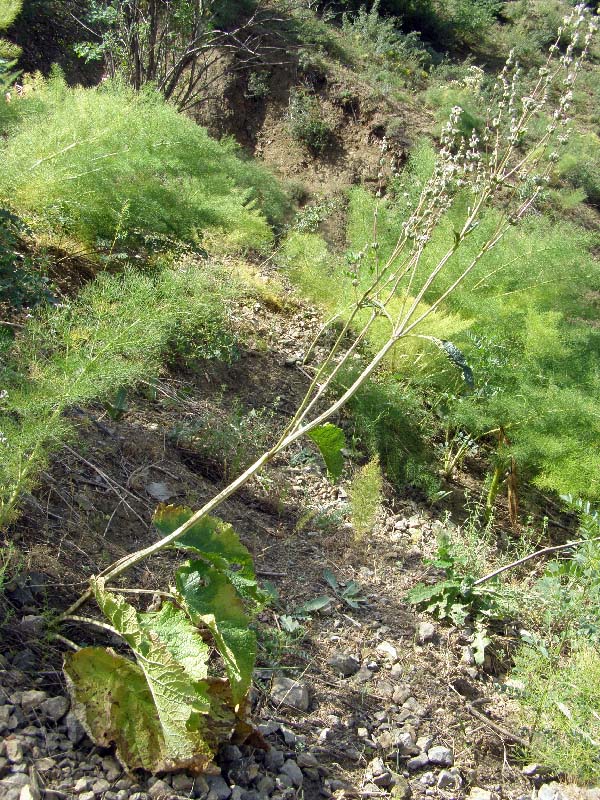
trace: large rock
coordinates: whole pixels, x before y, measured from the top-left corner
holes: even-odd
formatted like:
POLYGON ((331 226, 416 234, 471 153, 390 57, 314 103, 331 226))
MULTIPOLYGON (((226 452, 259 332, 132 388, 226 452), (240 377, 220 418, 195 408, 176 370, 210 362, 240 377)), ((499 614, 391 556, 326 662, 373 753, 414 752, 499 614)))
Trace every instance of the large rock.
POLYGON ((308 689, 306 685, 290 678, 280 676, 274 679, 271 690, 271 699, 276 703, 282 705, 286 705, 301 711, 307 711, 309 707, 310 698, 308 689))

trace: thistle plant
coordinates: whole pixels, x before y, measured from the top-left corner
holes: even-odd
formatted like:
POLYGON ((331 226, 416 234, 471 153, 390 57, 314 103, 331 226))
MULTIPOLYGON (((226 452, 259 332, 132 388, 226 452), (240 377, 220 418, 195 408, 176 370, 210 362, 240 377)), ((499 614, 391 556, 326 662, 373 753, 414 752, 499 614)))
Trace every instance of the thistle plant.
MULTIPOLYGON (((161 675, 175 675, 170 685, 171 697, 189 698, 195 684, 183 680, 181 664, 201 664, 192 677, 206 676, 205 660, 197 640, 195 658, 169 643, 169 633, 194 639, 193 626, 207 627, 224 660, 230 684, 229 697, 235 711, 225 728, 234 730, 250 682, 253 640, 241 634, 248 627, 248 607, 257 608, 261 601, 246 554, 239 549, 229 528, 224 529, 209 515, 272 460, 303 436, 308 436, 319 446, 330 474, 336 477, 343 467, 344 433, 329 421, 384 362, 401 340, 415 336, 441 348, 460 366, 448 344, 423 332, 425 322, 498 244, 507 230, 532 210, 548 182, 553 167, 568 136, 573 87, 591 45, 597 22, 581 3, 565 19, 545 63, 533 80, 526 79, 512 53, 494 86, 484 129, 463 137, 460 124, 462 108, 454 108, 442 132, 438 161, 400 232, 390 256, 379 260, 376 219, 370 259, 359 253, 353 265, 355 296, 346 309, 325 323, 305 355, 305 367, 313 374, 306 394, 278 440, 231 483, 197 511, 160 509, 154 522, 163 536, 158 541, 117 561, 92 580, 90 588, 60 618, 61 622, 83 621, 75 612, 93 597, 111 622, 111 629, 120 634, 132 648, 156 702, 158 717, 167 712, 155 695, 157 677, 147 671, 149 652, 161 665, 161 675), (138 612, 115 595, 124 590, 114 587, 115 578, 172 544, 192 552, 191 560, 178 570, 176 586, 160 620, 138 612), (443 255, 427 271, 422 269, 434 231, 451 208, 462 214, 443 255), (495 222, 483 244, 465 256, 464 245, 488 208, 496 208, 495 222), (356 354, 363 358, 361 371, 341 394, 335 395, 336 378, 356 354), (532 121, 541 115, 549 115, 550 122, 536 139, 528 141, 532 121), (374 351, 368 347, 374 327, 388 329, 383 341, 374 351), (453 279, 430 300, 441 275, 452 270, 453 279), (331 345, 319 363, 315 355, 327 332, 331 345), (232 567, 244 563, 244 575, 232 567), (223 595, 230 599, 231 607, 222 604, 223 595)), ((164 733, 159 756, 141 762, 159 768, 204 767, 208 757, 195 761, 188 748, 198 745, 199 738, 189 738, 191 718, 183 716, 178 731, 164 733)), ((214 686, 204 677, 202 693, 192 704, 195 720, 214 714, 214 686)), ((67 674, 75 684, 83 685, 93 670, 89 663, 77 670, 68 661, 67 674)), ((88 724, 98 696, 90 698, 89 684, 75 696, 88 705, 88 724)), ((111 661, 111 683, 101 696, 104 703, 115 694, 116 667, 111 661)), ((121 663, 119 668, 125 681, 132 670, 121 663)), ((213 728, 202 744, 210 751, 213 728)), ((82 650, 72 657, 83 661, 82 650)))

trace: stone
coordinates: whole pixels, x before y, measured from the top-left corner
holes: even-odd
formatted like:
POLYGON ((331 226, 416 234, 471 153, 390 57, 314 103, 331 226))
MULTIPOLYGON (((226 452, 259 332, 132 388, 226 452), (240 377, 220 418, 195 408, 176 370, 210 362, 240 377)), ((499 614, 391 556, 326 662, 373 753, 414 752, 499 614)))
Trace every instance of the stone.
POLYGON ((73 712, 69 712, 66 717, 65 723, 66 721, 67 735, 69 740, 73 745, 77 745, 85 738, 86 734, 85 730, 73 712))
POLYGON ((291 779, 292 783, 297 789, 302 787, 304 778, 301 770, 296 762, 291 759, 287 759, 281 768, 280 772, 285 775, 286 775, 291 779))
POLYGON ((29 783, 24 785, 21 789, 19 796, 19 800, 40 800, 41 796, 40 791, 32 784, 29 783))
POLYGON ((432 641, 434 639, 436 631, 434 626, 431 622, 424 621, 419 624, 417 638, 419 643, 422 644, 432 641))
POLYGON ((79 800, 95 800, 95 794, 94 792, 90 790, 85 792, 80 795, 79 796, 79 800))
POLYGON ((282 735, 284 739, 285 744, 292 748, 296 744, 296 734, 291 730, 285 726, 281 725, 280 730, 282 735))
POLYGON ((271 748, 265 755, 265 765, 267 769, 274 771, 278 771, 283 765, 285 761, 285 757, 283 752, 275 748, 271 748))
POLYGON ((63 696, 58 696, 49 698, 40 704, 40 709, 46 717, 56 722, 62 719, 69 710, 70 706, 70 702, 69 699, 63 696))
POLYGON ((92 783, 91 789, 95 795, 99 795, 104 793, 110 789, 110 784, 108 780, 102 778, 92 783))
POLYGON ((439 789, 452 790, 458 789, 460 784, 460 777, 456 774, 448 770, 443 770, 438 774, 437 786, 439 789))
POLYGON ((308 687, 304 684, 287 677, 279 676, 274 679, 271 689, 271 699, 276 703, 280 705, 286 705, 301 711, 308 711, 310 700, 308 687))
POLYGON ((420 779, 420 783, 425 786, 434 786, 437 781, 436 775, 430 771, 423 774, 420 779))
POLYGON ((102 758, 102 769, 108 781, 112 784, 121 776, 123 770, 120 764, 115 758, 109 757, 102 758))
POLYGON ((409 771, 416 771, 425 768, 429 763, 429 758, 425 752, 421 752, 421 753, 409 759, 408 760, 406 766, 409 771))
POLYGON ((422 736, 416 739, 416 743, 417 747, 422 751, 427 752, 433 745, 434 740, 432 736, 422 736))
POLYGON ((0 780, 0 797, 4 800, 18 800, 22 788, 29 783, 29 778, 27 774, 16 772, 0 780))
POLYGON ((390 771, 384 771, 383 773, 373 778, 373 783, 376 787, 385 788, 389 788, 394 782, 392 774, 390 771))
POLYGON ((480 787, 474 786, 471 790, 468 796, 470 800, 494 800, 494 796, 492 792, 488 790, 484 789, 480 787))
POLYGON ((23 752, 23 747, 21 741, 15 737, 12 736, 5 740, 4 747, 6 756, 12 764, 18 764, 22 763, 24 757, 23 752))
POLYGON ((297 761, 298 765, 302 768, 313 768, 317 767, 319 762, 314 754, 309 752, 300 752, 297 757, 297 761))
POLYGON ((86 791, 90 789, 91 783, 90 779, 85 777, 80 777, 75 783, 73 787, 74 793, 79 794, 86 791))
POLYGON ((280 724, 274 721, 268 721, 270 722, 260 724, 257 726, 260 733, 264 736, 268 736, 274 734, 279 730, 280 724))
POLYGON ((34 709, 39 707, 41 703, 45 701, 48 696, 46 692, 39 690, 27 690, 22 693, 20 701, 20 704, 24 712, 27 713, 34 709))
POLYGON ((356 674, 360 669, 360 661, 351 654, 341 653, 335 653, 327 662, 332 669, 346 678, 356 674))
POLYGON ((50 770, 56 766, 56 762, 55 759, 48 757, 43 757, 36 760, 35 765, 36 769, 40 772, 45 772, 50 770))
POLYGON ((399 686, 394 690, 392 698, 394 702, 399 705, 403 704, 410 696, 410 690, 405 687, 399 686))
POLYGON ((162 798, 166 799, 171 797, 173 793, 171 787, 166 782, 161 780, 157 780, 150 788, 148 793, 153 800, 159 800, 162 798))
POLYGON ((539 800, 562 800, 566 797, 561 790, 560 784, 554 781, 550 783, 544 784, 539 788, 537 796, 539 800))
POLYGON ((172 786, 174 790, 183 794, 189 794, 194 786, 194 778, 184 773, 177 773, 172 778, 172 786))
POLYGON ((452 750, 443 746, 435 746, 430 748, 427 754, 430 762, 437 765, 444 766, 452 766, 454 762, 452 750))
POLYGON ((409 800, 412 794, 412 791, 409 782, 404 777, 397 775, 399 776, 395 776, 395 783, 391 790, 391 797, 395 800, 409 800))
POLYGON ((206 776, 206 781, 209 787, 209 798, 213 798, 216 800, 228 800, 231 794, 231 789, 222 776, 217 775, 215 776, 206 776))
POLYGON ((398 654, 397 650, 390 642, 384 641, 377 645, 376 649, 378 653, 382 655, 392 664, 398 661, 398 654))
POLYGON ((258 781, 257 785, 257 789, 261 795, 271 795, 275 788, 275 782, 269 775, 265 775, 258 781))
POLYGON ((38 638, 43 637, 46 626, 46 621, 44 617, 40 615, 33 615, 32 614, 23 616, 19 624, 20 631, 28 637, 34 637, 38 638))

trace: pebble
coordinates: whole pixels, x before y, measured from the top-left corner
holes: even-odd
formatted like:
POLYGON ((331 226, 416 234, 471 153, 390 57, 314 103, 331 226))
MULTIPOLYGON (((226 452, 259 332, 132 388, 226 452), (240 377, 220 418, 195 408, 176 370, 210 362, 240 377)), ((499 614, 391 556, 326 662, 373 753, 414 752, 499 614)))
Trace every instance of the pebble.
POLYGON ((341 653, 335 653, 329 660, 327 663, 334 671, 340 674, 344 677, 349 677, 356 674, 360 669, 360 663, 358 659, 351 654, 341 653))
POLYGON ((484 789, 480 787, 474 786, 471 790, 469 794, 469 800, 494 800, 494 796, 492 792, 488 790, 484 789))
POLYGON ((40 706, 40 704, 46 700, 48 696, 46 692, 39 690, 27 690, 21 694, 20 704, 24 712, 27 713, 40 706))
POLYGON ((434 626, 431 622, 424 621, 419 624, 418 631, 418 642, 422 644, 432 641, 434 639, 436 631, 434 626))
POLYGON ((561 800, 565 797, 561 790, 560 784, 554 781, 550 783, 544 784, 539 788, 537 796, 539 800, 561 800))
POLYGON ((401 776, 396 776, 396 781, 391 791, 391 797, 395 800, 409 800, 412 794, 411 788, 409 782, 401 776))
POLYGON ((384 656, 389 662, 393 663, 397 662, 398 658, 398 654, 397 650, 390 642, 384 641, 377 645, 376 649, 378 653, 384 656))
POLYGON ((69 710, 70 704, 69 699, 61 695, 44 700, 40 705, 40 709, 46 717, 56 722, 62 719, 69 710))
POLYGON ((23 749, 21 741, 12 736, 5 740, 4 750, 8 759, 12 764, 20 764, 23 760, 23 749))
POLYGON ((460 775, 455 772, 448 770, 443 770, 438 774, 437 786, 439 789, 456 790, 460 787, 461 782, 460 775))
POLYGON ((302 752, 298 754, 296 759, 298 764, 301 768, 316 768, 318 765, 318 761, 316 757, 313 753, 307 752, 302 752))
POLYGON ((194 786, 194 778, 189 776, 184 773, 180 773, 173 776, 172 781, 172 786, 174 790, 183 794, 189 795, 189 794, 194 786))
POLYGON ((301 770, 296 762, 291 759, 287 759, 281 768, 281 773, 288 776, 291 780, 294 786, 298 788, 302 787, 304 778, 301 770))
POLYGON ((427 754, 430 762, 437 765, 446 766, 453 766, 454 760, 452 750, 443 746, 435 746, 430 748, 427 754))
POLYGON ((207 776, 206 778, 209 788, 209 800, 228 800, 231 794, 231 789, 222 776, 218 775, 216 776, 207 776))
POLYGON ((280 676, 274 679, 271 690, 271 698, 275 703, 289 706, 301 711, 307 711, 309 707, 310 699, 308 688, 305 684, 286 677, 280 676))
POLYGON ((425 767, 429 764, 429 759, 426 752, 422 752, 408 760, 406 765, 408 770, 412 771, 416 771, 425 767))
POLYGON ((66 721, 67 735, 69 740, 73 745, 77 745, 86 737, 86 733, 82 725, 73 712, 69 712, 66 717, 65 723, 66 721))

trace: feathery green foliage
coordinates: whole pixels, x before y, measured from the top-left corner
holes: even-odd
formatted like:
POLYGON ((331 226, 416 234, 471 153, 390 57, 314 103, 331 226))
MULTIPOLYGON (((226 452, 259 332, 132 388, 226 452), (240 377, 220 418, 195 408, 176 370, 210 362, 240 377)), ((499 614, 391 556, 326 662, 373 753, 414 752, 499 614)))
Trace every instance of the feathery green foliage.
POLYGON ((574 642, 571 654, 557 661, 535 648, 525 645, 517 655, 514 676, 526 686, 521 698, 523 705, 522 719, 525 724, 531 724, 531 719, 535 720, 534 734, 531 747, 537 761, 579 782, 597 783, 600 778, 600 766, 598 762, 598 744, 600 740, 600 704, 598 698, 598 685, 600 681, 600 654, 596 648, 582 642, 574 642))
POLYGON ((30 488, 50 449, 54 449, 71 434, 72 424, 63 414, 70 406, 105 397, 144 378, 152 378, 160 368, 161 359, 174 333, 186 328, 197 331, 202 319, 208 332, 222 325, 220 305, 236 292, 235 282, 218 281, 196 262, 192 261, 187 269, 167 270, 153 278, 128 269, 121 277, 103 275, 83 290, 79 298, 58 308, 43 307, 28 323, 5 356, 1 382, 5 394, 0 402, 2 442, 0 446, 0 523, 4 524, 12 517, 22 492, 30 488))
POLYGON ((372 530, 374 524, 381 505, 382 486, 383 480, 378 456, 377 455, 355 473, 350 486, 349 493, 352 516, 352 522, 357 538, 361 538, 372 530))
POLYGON ((117 83, 108 83, 94 89, 68 88, 59 76, 49 82, 38 86, 15 105, 18 116, 0 150, 3 168, 0 178, 0 191, 22 215, 27 215, 36 227, 75 236, 92 245, 111 242, 118 225, 126 228, 126 242, 138 242, 149 236, 167 236, 190 242, 201 242, 203 231, 211 229, 240 247, 263 247, 273 238, 267 219, 274 223, 281 219, 286 201, 275 180, 265 170, 241 158, 235 145, 231 141, 215 142, 201 127, 178 113, 151 90, 137 93, 117 83))

